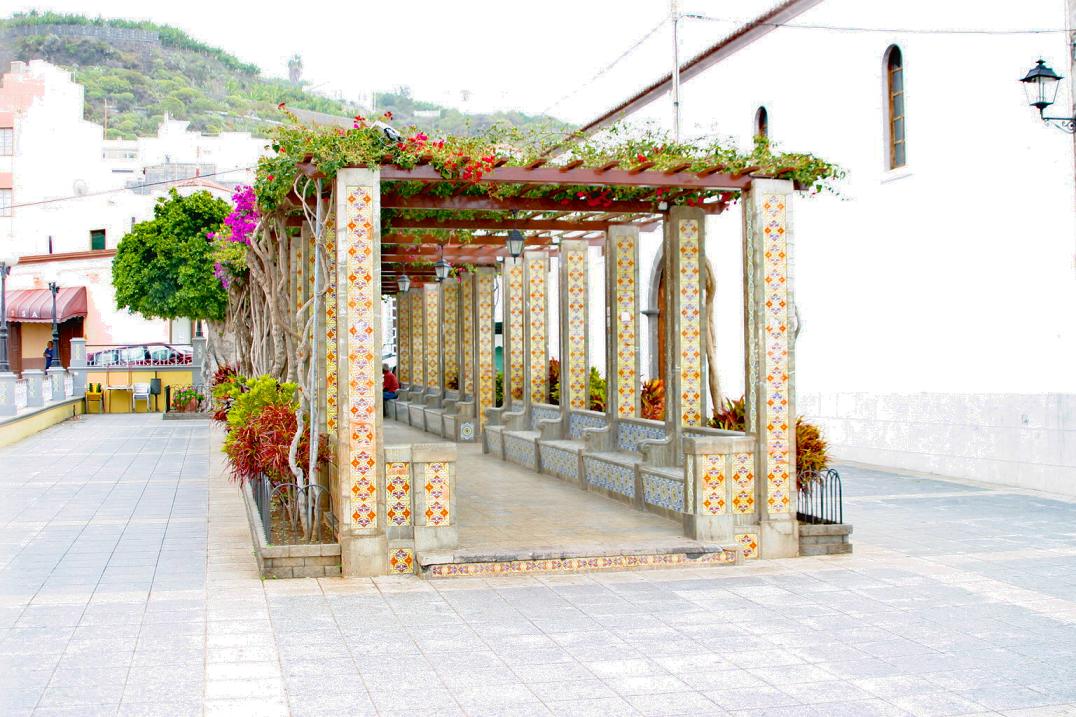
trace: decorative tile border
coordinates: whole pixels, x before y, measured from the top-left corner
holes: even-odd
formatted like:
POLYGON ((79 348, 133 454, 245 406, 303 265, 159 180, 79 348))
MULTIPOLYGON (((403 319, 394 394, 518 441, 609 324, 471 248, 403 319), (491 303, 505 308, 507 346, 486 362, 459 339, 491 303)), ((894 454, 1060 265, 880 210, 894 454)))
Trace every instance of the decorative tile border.
POLYGON ((679 279, 680 384, 681 402, 681 423, 685 426, 701 426, 703 422, 702 349, 703 326, 702 322, 703 298, 701 277, 699 223, 695 220, 680 220, 678 225, 679 279))
POLYGON ((645 503, 676 512, 684 512, 684 481, 644 472, 642 477, 644 498, 645 503))
POLYGON ((617 416, 624 418, 636 417, 640 386, 636 368, 638 348, 638 289, 637 285, 638 239, 635 231, 615 233, 615 257, 614 314, 613 319, 615 330, 614 335, 617 358, 616 392, 617 396, 617 416))
POLYGON ((410 363, 411 359, 410 344, 411 335, 410 328, 410 293, 398 293, 397 298, 397 333, 398 379, 401 384, 410 384, 411 380, 410 363))
POLYGON ((790 485, 793 468, 790 446, 793 428, 789 411, 789 303, 785 196, 769 194, 762 197, 762 224, 764 260, 765 352, 765 371, 767 390, 765 401, 767 459, 767 505, 770 513, 780 514, 789 513, 791 509, 790 485))
POLYGON ((758 539, 757 533, 740 533, 735 535, 736 541, 742 546, 745 560, 752 560, 759 558, 758 539))
MULTIPOLYGON (((458 326, 459 296, 460 288, 458 282, 450 279, 442 283, 444 306, 444 317, 442 326, 444 335, 444 385, 446 389, 455 381, 459 382, 458 343, 458 326)), ((457 382, 457 391, 459 386, 457 382)))
POLYGON ((414 553, 412 549, 408 548, 400 548, 389 551, 389 561, 390 571, 395 574, 404 574, 413 573, 415 569, 414 553))
POLYGON ((439 285, 428 284, 423 287, 424 310, 426 326, 425 331, 426 386, 429 391, 436 391, 441 390, 440 364, 441 356, 440 333, 441 327, 439 314, 440 296, 439 285))
POLYGON ((547 320, 548 308, 547 285, 548 279, 547 259, 545 254, 529 255, 526 259, 526 271, 528 296, 527 307, 528 339, 529 395, 531 403, 544 403, 548 401, 548 343, 547 320))
POLYGON ((380 377, 381 347, 377 345, 376 316, 380 309, 380 301, 375 292, 375 237, 373 227, 373 188, 366 186, 346 186, 345 191, 345 265, 346 273, 348 406, 350 437, 349 451, 352 518, 353 526, 360 529, 371 529, 377 526, 377 397, 376 392, 380 377))
POLYGON ((679 553, 656 555, 624 555, 511 561, 475 563, 456 563, 431 565, 425 573, 432 577, 469 577, 558 572, 583 572, 640 568, 662 568, 684 566, 730 565, 736 562, 735 551, 725 550, 696 556, 679 553))
POLYGON ((522 399, 525 382, 524 377, 524 335, 525 290, 523 261, 519 260, 513 262, 509 259, 506 263, 507 290, 505 294, 505 313, 507 317, 506 325, 508 345, 508 365, 505 369, 505 406, 510 405, 513 401, 522 399), (512 395, 508 395, 509 390, 512 395))
POLYGON ((566 310, 567 334, 567 399, 562 386, 561 403, 573 409, 586 409, 588 405, 587 309, 588 291, 588 283, 587 246, 562 250, 561 259, 565 263, 567 304, 566 310))
POLYGON ((427 526, 438 527, 451 525, 450 504, 450 480, 451 464, 444 462, 432 462, 424 464, 425 484, 425 517, 427 526))
POLYGON ((732 512, 736 514, 750 514, 754 513, 755 501, 754 465, 753 455, 748 453, 734 453, 732 457, 733 463, 733 471, 731 479, 734 484, 732 503, 732 512))
POLYGON ((699 457, 698 468, 701 473, 702 485, 702 498, 698 513, 712 516, 725 514, 727 507, 726 503, 725 466, 726 456, 722 454, 707 454, 699 457))
POLYGON ((407 462, 388 462, 386 466, 386 514, 388 524, 398 527, 411 525, 411 465, 407 462))
POLYGON ((326 224, 322 235, 325 257, 327 282, 324 298, 325 315, 324 320, 326 401, 325 417, 327 432, 331 437, 337 434, 339 405, 338 400, 338 307, 337 284, 338 279, 337 260, 337 240, 334 222, 330 219, 326 224))
POLYGON ((487 419, 486 410, 494 406, 495 396, 494 335, 494 302, 495 274, 491 271, 479 271, 477 278, 476 296, 477 316, 477 341, 478 387, 476 403, 480 428, 484 426, 487 419))
POLYGON ((425 387, 425 369, 426 333, 424 315, 424 304, 422 290, 419 286, 410 290, 411 315, 410 324, 412 331, 412 382, 415 387, 425 387))

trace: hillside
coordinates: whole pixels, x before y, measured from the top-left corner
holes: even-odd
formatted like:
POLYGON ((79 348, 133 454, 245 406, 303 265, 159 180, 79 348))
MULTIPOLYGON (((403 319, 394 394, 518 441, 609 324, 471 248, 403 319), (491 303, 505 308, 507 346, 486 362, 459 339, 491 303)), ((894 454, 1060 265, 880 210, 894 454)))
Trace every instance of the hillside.
POLYGON ((0 63, 5 69, 8 60, 44 59, 73 71, 75 80, 86 87, 86 118, 108 126, 108 138, 128 138, 154 134, 164 113, 191 122, 191 128, 202 132, 247 131, 262 135, 280 117, 276 106, 285 101, 290 108, 349 118, 355 114, 392 111, 395 125, 402 127, 414 123, 429 132, 462 134, 505 122, 518 127, 567 128, 561 121, 515 113, 471 114, 414 99, 406 90, 376 93, 376 108, 363 107, 306 91, 304 84, 263 76, 259 68, 220 49, 202 43, 176 28, 149 22, 94 18, 47 13, 18 14, 0 21, 0 63))

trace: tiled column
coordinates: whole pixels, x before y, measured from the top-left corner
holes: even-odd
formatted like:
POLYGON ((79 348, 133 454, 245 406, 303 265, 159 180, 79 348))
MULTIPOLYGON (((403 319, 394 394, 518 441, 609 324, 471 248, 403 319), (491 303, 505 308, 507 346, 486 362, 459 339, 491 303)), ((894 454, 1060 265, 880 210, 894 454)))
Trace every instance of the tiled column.
POLYGON ((561 365, 560 404, 570 410, 586 410, 588 403, 588 364, 589 350, 587 333, 588 321, 588 243, 584 240, 562 240, 560 247, 560 266, 561 348, 562 361, 561 365))
POLYGON ((443 358, 441 350, 441 340, 443 325, 441 314, 441 285, 435 281, 423 286, 422 296, 424 305, 423 309, 425 324, 425 370, 426 388, 428 394, 440 394, 443 390, 443 358))
POLYGON ((412 333, 411 366, 412 385, 415 390, 424 391, 426 384, 425 378, 426 362, 426 326, 424 316, 424 295, 422 286, 413 286, 408 293, 411 313, 410 322, 412 333))
POLYGON ((664 250, 666 285, 666 352, 666 423, 668 435, 673 438, 673 445, 678 446, 681 428, 704 425, 705 330, 706 324, 703 281, 704 241, 704 212, 699 208, 673 207, 665 223, 664 250))
POLYGON ((639 306, 639 270, 638 251, 639 234, 637 226, 611 226, 607 236, 607 305, 609 310, 607 356, 609 382, 607 392, 609 414, 617 418, 634 418, 639 416, 640 393, 639 306))
POLYGON ((526 312, 526 297, 524 273, 524 261, 522 257, 517 259, 506 257, 503 266, 503 326, 504 354, 503 358, 504 370, 504 407, 514 406, 523 400, 526 386, 524 369, 525 353, 524 329, 526 312))
MULTIPOLYGON (((340 410, 338 384, 340 368, 338 319, 338 288, 341 284, 340 276, 344 271, 337 259, 337 240, 335 214, 327 220, 320 239, 322 259, 326 284, 323 296, 323 309, 324 313, 319 340, 323 345, 319 346, 319 352, 324 360, 324 404, 320 413, 325 416, 323 424, 332 442, 338 434, 338 415, 340 410)), ((339 474, 343 472, 342 468, 337 471, 340 480, 339 474)))
POLYGON ((411 368, 410 364, 411 356, 410 313, 409 294, 401 292, 397 294, 396 314, 398 327, 397 338, 398 379, 401 385, 411 385, 411 368))
POLYGON ((726 543, 736 542, 742 546, 746 558, 758 557, 758 526, 755 493, 754 438, 748 435, 743 437, 727 436, 692 437, 684 441, 687 483, 685 513, 685 528, 688 536, 697 540, 726 543))
POLYGON ((475 388, 475 337, 474 332, 475 318, 474 314, 475 300, 475 273, 467 272, 462 275, 460 283, 460 354, 459 358, 460 366, 460 397, 473 396, 475 388))
POLYGON ((443 320, 441 324, 443 332, 443 346, 444 390, 458 390, 460 374, 459 369, 459 304, 460 286, 458 281, 454 278, 450 278, 441 283, 443 298, 443 320))
POLYGON ((479 267, 475 274, 474 315, 475 338, 474 371, 476 384, 475 401, 480 426, 484 426, 487 419, 486 411, 494 406, 495 392, 494 335, 495 331, 494 314, 494 296, 496 277, 496 269, 489 267, 479 267))
POLYGON ((524 253, 525 274, 527 287, 525 338, 525 379, 527 388, 525 397, 528 403, 548 403, 548 329, 547 325, 548 309, 548 256, 545 250, 528 251, 524 253))
POLYGON ((381 575, 388 572, 382 448, 382 382, 380 376, 382 338, 380 293, 380 189, 378 172, 365 169, 343 169, 337 176, 337 215, 340 229, 336 257, 338 271, 337 302, 338 332, 337 354, 343 358, 340 368, 338 430, 340 453, 336 456, 340 472, 337 500, 343 576, 381 575))
POLYGON ((760 517, 760 543, 763 558, 791 557, 798 554, 798 535, 796 517, 794 362, 794 340, 790 329, 794 310, 792 279, 792 184, 789 180, 754 180, 749 190, 744 192, 744 244, 746 275, 745 288, 747 379, 747 431, 757 437, 756 468, 760 517))

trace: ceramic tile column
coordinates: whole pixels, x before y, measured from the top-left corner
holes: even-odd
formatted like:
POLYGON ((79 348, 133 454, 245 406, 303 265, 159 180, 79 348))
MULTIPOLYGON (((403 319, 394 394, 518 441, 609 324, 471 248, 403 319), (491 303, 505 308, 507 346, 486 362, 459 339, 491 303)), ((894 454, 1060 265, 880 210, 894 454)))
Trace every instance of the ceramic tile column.
POLYGON ((475 401, 480 426, 484 426, 487 419, 486 411, 494 406, 495 390, 494 336, 495 332, 494 298, 497 270, 491 267, 480 267, 475 271, 474 316, 474 339, 475 343, 474 358, 474 374, 476 378, 475 401))
POLYGON ((426 365, 425 354, 426 336, 424 314, 423 290, 421 285, 417 286, 413 285, 409 292, 410 314, 410 323, 412 336, 411 349, 411 363, 412 389, 420 391, 425 391, 425 369, 426 365))
POLYGON ((504 407, 514 407, 523 401, 526 386, 524 369, 525 355, 525 344, 524 331, 526 311, 526 297, 524 273, 524 261, 522 257, 516 259, 506 257, 503 264, 503 328, 504 354, 503 358, 504 370, 504 407))
POLYGON ((747 381, 747 429, 757 440, 756 456, 757 496, 760 514, 760 545, 763 558, 791 557, 798 554, 798 534, 796 518, 795 455, 794 344, 791 328, 794 308, 792 280, 792 185, 791 181, 758 179, 744 193, 745 308, 747 381))
POLYGON ((527 287, 526 308, 526 321, 524 329, 525 343, 525 379, 527 388, 525 398, 528 403, 548 403, 548 279, 549 265, 548 256, 545 250, 529 250, 524 253, 525 274, 527 287))
POLYGON ((402 292, 396 295, 397 338, 398 378, 401 386, 409 386, 411 382, 411 338, 409 294, 402 292))
POLYGON ((609 338, 607 351, 608 375, 608 413, 615 418, 634 418, 639 416, 640 407, 639 292, 639 233, 637 227, 620 225, 610 227, 607 237, 607 302, 609 317, 607 322, 609 338))
POLYGON ((322 300, 324 313, 319 338, 319 355, 324 363, 324 401, 318 414, 324 417, 320 422, 333 442, 338 430, 339 396, 338 378, 340 365, 340 357, 338 351, 338 287, 343 269, 337 263, 337 243, 335 213, 325 223, 320 240, 320 250, 324 269, 325 289, 322 300))
POLYGON ((441 323, 443 335, 443 349, 442 353, 444 380, 443 389, 448 390, 459 390, 459 299, 460 287, 458 281, 454 278, 449 278, 440 284, 441 288, 443 305, 443 319, 441 323), (451 388, 455 385, 456 389, 451 388))
POLYGON ((422 293, 424 305, 423 309, 425 324, 425 376, 427 393, 431 395, 440 394, 443 389, 443 358, 441 350, 443 323, 441 315, 441 285, 436 282, 431 282, 424 285, 422 293))
POLYGON ((588 401, 588 364, 589 350, 587 330, 588 324, 588 243, 584 240, 566 240, 560 242, 560 265, 561 349, 562 356, 560 388, 560 404, 571 410, 586 410, 588 401))
POLYGON ((459 315, 460 327, 460 350, 459 355, 460 377, 459 385, 461 397, 473 396, 475 384, 475 337, 474 333, 475 319, 475 273, 467 272, 461 276, 460 283, 459 315))
POLYGON ((339 409, 336 416, 338 443, 337 464, 339 468, 337 501, 343 576, 381 575, 388 572, 381 421, 382 411, 382 382, 380 376, 382 337, 380 293, 380 196, 379 173, 368 169, 343 169, 337 176, 337 213, 339 232, 335 256, 337 272, 336 302, 339 409))
POLYGON ((704 216, 702 209, 687 207, 673 207, 665 223, 664 252, 666 284, 666 315, 670 318, 666 323, 666 428, 675 445, 679 445, 680 428, 702 426, 705 421, 705 337, 704 272, 702 263, 705 257, 704 216))

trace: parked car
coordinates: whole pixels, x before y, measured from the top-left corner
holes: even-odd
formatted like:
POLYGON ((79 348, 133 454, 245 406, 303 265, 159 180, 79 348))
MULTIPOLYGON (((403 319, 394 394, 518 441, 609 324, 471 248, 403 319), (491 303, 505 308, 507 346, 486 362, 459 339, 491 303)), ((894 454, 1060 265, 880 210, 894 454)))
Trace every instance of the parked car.
POLYGON ((190 347, 159 343, 137 344, 120 346, 94 351, 87 354, 87 365, 93 367, 128 366, 155 366, 188 365, 192 363, 193 353, 190 347))

